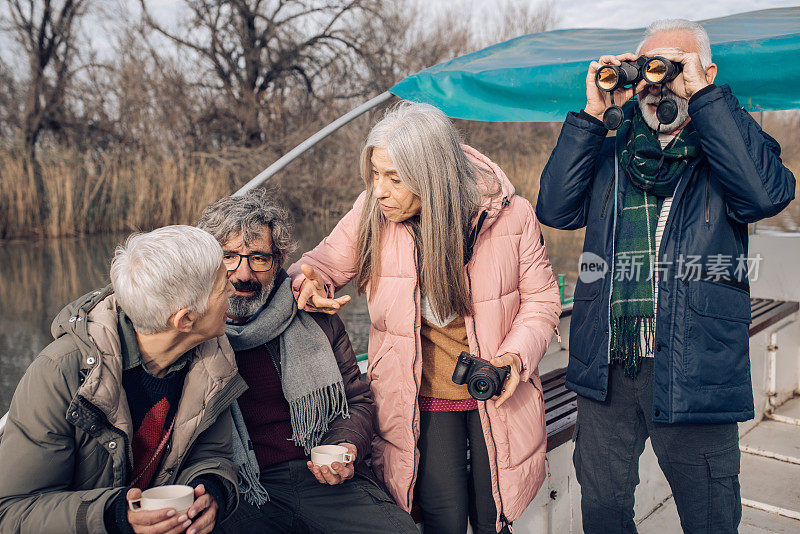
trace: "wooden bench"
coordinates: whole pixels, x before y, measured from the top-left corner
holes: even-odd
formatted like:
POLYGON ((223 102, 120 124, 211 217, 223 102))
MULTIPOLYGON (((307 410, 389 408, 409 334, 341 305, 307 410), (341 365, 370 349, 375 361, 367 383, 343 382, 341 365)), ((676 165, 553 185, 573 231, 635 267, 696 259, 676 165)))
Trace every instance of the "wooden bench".
POLYGON ((751 298, 751 318, 752 320, 748 334, 752 337, 794 313, 798 311, 800 303, 793 301, 784 301, 769 299, 751 298))
MULTIPOLYGON (((561 368, 541 376, 544 396, 547 431, 547 452, 565 443, 571 439, 577 417, 577 394, 566 389, 565 384, 566 368, 561 368)), ((800 303, 792 301, 782 301, 770 299, 751 298, 751 315, 752 321, 749 331, 750 338, 794 313, 800 308, 800 303)), ((562 318, 570 316, 572 311, 571 306, 562 312, 562 318)))
POLYGON ((547 435, 547 452, 565 443, 571 439, 577 417, 577 394, 567 389, 565 385, 566 368, 562 368, 547 373, 541 377, 544 397, 547 435))

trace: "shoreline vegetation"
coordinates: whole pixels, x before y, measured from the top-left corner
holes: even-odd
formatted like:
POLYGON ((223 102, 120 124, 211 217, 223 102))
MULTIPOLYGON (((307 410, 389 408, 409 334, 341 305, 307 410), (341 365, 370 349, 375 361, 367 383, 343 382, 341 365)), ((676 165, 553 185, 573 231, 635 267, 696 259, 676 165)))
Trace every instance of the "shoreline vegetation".
MULTIPOLYGON (((0 241, 21 239, 145 231, 169 224, 195 224, 203 208, 218 198, 231 194, 273 161, 258 148, 212 153, 177 154, 172 157, 128 154, 121 151, 84 153, 62 148, 39 151, 36 164, 45 184, 40 194, 35 187, 31 162, 22 148, 0 151, 0 241)), ((371 122, 362 119, 349 135, 337 134, 293 163, 265 185, 290 211, 295 219, 309 219, 330 227, 348 211, 363 187, 358 171, 359 133, 371 122)), ((456 120, 466 141, 485 153, 503 168, 520 194, 535 205, 538 193, 539 177, 557 137, 560 124, 471 123, 456 120)), ((785 212, 769 223, 770 228, 796 232, 800 226, 800 203, 794 201, 785 212)), ((800 175, 800 142, 791 139, 788 126, 782 132, 769 132, 789 145, 787 164, 796 176, 800 175)), ((549 241, 574 241, 566 236, 575 234, 544 228, 549 241)))
MULTIPOLYGON (((193 223, 204 205, 232 191, 321 127, 413 72, 493 43, 554 26, 556 5, 550 0, 523 5, 512 0, 501 0, 493 14, 482 8, 465 13, 456 6, 433 10, 419 0, 305 0, 177 0, 167 9, 155 0, 126 0, 110 3, 93 0, 11 0, 0 18, 0 239, 73 235, 149 229, 166 224, 193 223)), ((352 124, 283 172, 276 182, 296 216, 333 218, 342 214, 355 198, 359 144, 376 116, 374 112, 352 124)))
MULTIPOLYGON (((205 206, 223 196, 231 194, 278 157, 262 149, 231 149, 214 154, 205 153, 179 154, 169 157, 144 154, 129 154, 119 150, 84 152, 61 148, 38 150, 35 166, 21 148, 0 150, 0 207, 0 240, 59 237, 149 230, 166 224, 194 224, 205 206), (33 168, 42 176, 43 187, 41 192, 34 186, 33 168)), ((348 211, 364 186, 359 174, 358 161, 363 136, 382 109, 329 139, 294 162, 264 185, 291 211, 295 220, 310 219, 330 226, 348 211)), ((519 193, 535 204, 539 177, 559 130, 559 124, 474 123, 456 120, 465 141, 488 155, 503 168, 519 193)))

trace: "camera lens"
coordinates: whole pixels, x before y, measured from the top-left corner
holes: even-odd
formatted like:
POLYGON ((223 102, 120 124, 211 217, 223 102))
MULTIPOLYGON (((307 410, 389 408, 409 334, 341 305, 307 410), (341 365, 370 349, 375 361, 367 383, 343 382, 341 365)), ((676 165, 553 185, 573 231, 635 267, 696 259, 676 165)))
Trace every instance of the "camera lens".
POLYGON ((495 369, 488 364, 474 372, 468 381, 468 391, 471 396, 478 400, 486 400, 496 395, 500 389, 501 384, 499 378, 495 369))

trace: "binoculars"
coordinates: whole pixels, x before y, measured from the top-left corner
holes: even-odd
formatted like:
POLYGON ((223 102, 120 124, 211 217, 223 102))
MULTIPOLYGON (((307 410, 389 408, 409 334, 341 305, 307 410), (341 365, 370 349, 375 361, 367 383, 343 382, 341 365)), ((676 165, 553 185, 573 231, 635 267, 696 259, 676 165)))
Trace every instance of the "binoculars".
MULTIPOLYGON (((602 91, 611 93, 620 88, 635 86, 642 80, 653 85, 662 85, 676 78, 682 71, 683 64, 673 62, 661 56, 648 57, 643 55, 632 61, 623 61, 619 66, 611 65, 605 65, 599 68, 595 77, 595 84, 602 91)), ((656 116, 661 124, 669 124, 674 121, 677 116, 678 110, 677 104, 671 99, 663 99, 659 104, 656 111, 656 116)), ((624 120, 623 110, 618 106, 613 104, 613 93, 612 95, 612 105, 605 112, 603 116, 603 124, 610 130, 617 130, 624 120)))
POLYGON ((605 65, 599 68, 595 77, 595 83, 600 90, 610 92, 628 86, 634 86, 642 80, 654 85, 666 83, 676 78, 682 70, 682 64, 673 62, 661 56, 649 57, 643 55, 633 61, 623 61, 619 66, 611 65, 605 65))

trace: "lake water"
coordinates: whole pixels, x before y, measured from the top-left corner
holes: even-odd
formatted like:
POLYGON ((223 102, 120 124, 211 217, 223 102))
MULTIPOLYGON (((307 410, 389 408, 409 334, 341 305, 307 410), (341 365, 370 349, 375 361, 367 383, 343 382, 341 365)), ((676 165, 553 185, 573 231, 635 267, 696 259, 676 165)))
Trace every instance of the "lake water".
MULTIPOLYGON (((127 236, 123 235, 97 235, 93 236, 40 240, 23 240, 0 242, 0 416, 7 411, 16 385, 30 363, 41 350, 52 341, 50 327, 52 320, 62 307, 82 295, 108 284, 108 270, 114 249, 127 236)), ((369 326, 368 314, 365 297, 357 295, 351 284, 341 290, 339 294, 349 294, 353 299, 340 313, 357 354, 366 352, 369 326)), ((295 237, 298 242, 298 250, 286 265, 291 263, 303 252, 311 249, 328 233, 334 224, 303 221, 295 226, 295 237)), ((578 252, 551 247, 550 254, 556 272, 575 273, 578 252)))

